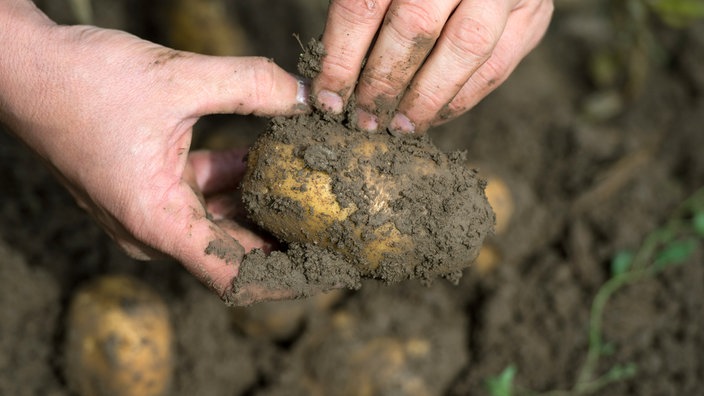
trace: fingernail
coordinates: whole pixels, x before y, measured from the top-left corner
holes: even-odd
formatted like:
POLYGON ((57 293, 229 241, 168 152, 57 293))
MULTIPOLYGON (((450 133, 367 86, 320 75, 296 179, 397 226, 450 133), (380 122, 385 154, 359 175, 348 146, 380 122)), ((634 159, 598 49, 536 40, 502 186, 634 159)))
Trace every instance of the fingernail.
POLYGON ((365 110, 358 108, 356 110, 357 126, 361 129, 369 132, 373 132, 377 131, 378 127, 378 120, 376 116, 370 113, 365 110))
POLYGON ((317 104, 324 110, 336 114, 342 113, 343 109, 343 101, 340 95, 327 90, 323 90, 318 93, 317 98, 317 104))
POLYGON ((309 105, 310 87, 310 80, 301 77, 297 77, 297 92, 296 99, 298 103, 308 106, 309 105))
POLYGON ((414 133, 415 129, 415 125, 408 117, 401 113, 396 113, 389 125, 389 128, 392 133, 406 134, 410 134, 414 133))

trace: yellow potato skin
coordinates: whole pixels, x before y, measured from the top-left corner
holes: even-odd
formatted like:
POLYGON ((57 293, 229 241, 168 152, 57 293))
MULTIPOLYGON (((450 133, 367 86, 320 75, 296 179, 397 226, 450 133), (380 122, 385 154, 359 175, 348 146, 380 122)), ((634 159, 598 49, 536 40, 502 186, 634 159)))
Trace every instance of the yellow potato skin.
POLYGON ((335 261, 349 263, 348 268, 331 266, 331 274, 355 273, 360 277, 374 278, 390 284, 413 278, 428 282, 440 275, 456 283, 465 267, 477 256, 483 239, 493 231, 494 215, 484 193, 485 182, 476 171, 465 166, 466 157, 460 152, 446 153, 434 146, 428 136, 400 137, 384 133, 369 133, 353 130, 341 120, 315 113, 296 117, 273 119, 267 130, 260 135, 250 150, 241 186, 241 197, 250 219, 282 241, 291 244, 292 262, 304 263, 313 269, 328 265, 335 261))
MULTIPOLYGON (((265 139, 259 139, 249 154, 248 162, 257 164, 256 168, 259 178, 252 177, 253 167, 248 167, 249 174, 244 177, 243 189, 252 193, 287 199, 300 204, 305 215, 291 211, 264 211, 256 214, 256 220, 261 224, 266 224, 269 231, 285 241, 311 243, 340 252, 361 266, 362 273, 367 273, 379 267, 385 255, 401 255, 414 253, 412 237, 400 233, 391 220, 376 227, 357 227, 351 232, 361 248, 352 251, 337 244, 326 230, 337 222, 343 222, 358 209, 353 203, 343 208, 332 190, 332 178, 330 174, 307 167, 304 160, 294 155, 295 145, 265 139)), ((370 209, 371 213, 391 212, 387 205, 389 200, 397 194, 397 181, 391 180, 368 167, 361 167, 369 194, 370 209)), ((388 150, 382 138, 362 142, 350 148, 355 159, 368 158, 377 150, 388 150)), ((417 173, 426 173, 438 168, 433 162, 418 159, 417 173)), ((351 169, 354 164, 347 164, 351 169)))
POLYGON ((498 236, 502 234, 507 230, 514 212, 514 203, 511 191, 509 186, 502 178, 492 175, 487 178, 487 185, 485 191, 488 200, 495 214, 496 219, 495 232, 498 236))
POLYGON ((67 378, 71 387, 78 395, 85 396, 111 395, 116 396, 150 396, 165 395, 169 388, 172 372, 172 329, 166 304, 148 285, 128 276, 106 276, 91 282, 83 287, 74 295, 69 309, 66 348, 67 378))

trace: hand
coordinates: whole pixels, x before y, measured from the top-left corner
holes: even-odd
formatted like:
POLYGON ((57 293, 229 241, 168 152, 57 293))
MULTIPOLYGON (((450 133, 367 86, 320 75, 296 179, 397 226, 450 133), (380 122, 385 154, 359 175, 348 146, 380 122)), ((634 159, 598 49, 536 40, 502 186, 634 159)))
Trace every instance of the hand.
POLYGON ((322 59, 321 72, 314 80, 312 89, 316 106, 334 113, 340 113, 354 91, 356 99, 356 120, 358 127, 371 131, 388 127, 392 133, 422 133, 430 127, 450 120, 470 109, 505 80, 525 55, 535 47, 546 31, 553 9, 552 0, 332 0, 322 41, 326 54, 322 59))
POLYGON ((200 116, 213 113, 230 113, 266 115, 288 115, 307 111, 303 84, 266 58, 216 58, 175 51, 121 32, 82 26, 66 27, 45 23, 35 29, 11 24, 6 32, 0 32, 2 44, 14 43, 23 50, 10 52, 15 55, 0 62, 0 101, 3 105, 0 118, 11 126, 17 135, 47 161, 78 201, 131 256, 142 259, 151 259, 165 255, 173 257, 226 300, 237 299, 229 294, 243 256, 249 249, 270 247, 269 243, 259 235, 225 218, 233 213, 231 202, 209 198, 236 186, 243 173, 243 151, 189 153, 193 126, 200 116), (16 37, 7 37, 11 28, 16 28, 16 37))

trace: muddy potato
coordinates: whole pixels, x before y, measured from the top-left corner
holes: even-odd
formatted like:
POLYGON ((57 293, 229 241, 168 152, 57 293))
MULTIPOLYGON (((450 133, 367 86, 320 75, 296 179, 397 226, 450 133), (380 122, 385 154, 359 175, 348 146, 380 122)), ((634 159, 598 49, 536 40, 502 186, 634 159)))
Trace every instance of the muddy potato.
POLYGON ((234 325, 241 331, 249 337, 279 341, 288 339, 295 335, 302 327, 309 316, 327 316, 330 307, 344 297, 344 292, 340 290, 333 290, 326 293, 321 293, 306 299, 264 302, 250 307, 236 307, 232 309, 232 317, 234 325))
POLYGON ((105 395, 143 396, 165 394, 168 390, 171 378, 172 364, 172 330, 167 308, 161 297, 147 285, 135 279, 124 276, 106 276, 87 284, 74 295, 69 310, 67 322, 66 362, 67 370, 66 374, 70 385, 77 394, 82 396, 105 395))
MULTIPOLYGON (((495 175, 489 175, 487 178, 487 185, 485 191, 488 201, 494 211, 496 220, 495 229, 496 237, 499 238, 507 232, 514 210, 514 200, 510 189, 504 179, 495 175)), ((480 250, 479 254, 474 262, 474 269, 481 275, 487 275, 493 271, 501 261, 502 255, 500 250, 495 241, 490 239, 484 243, 480 250)))
POLYGON ((341 253, 365 275, 391 281, 417 277, 426 279, 439 275, 455 275, 476 257, 484 237, 492 230, 494 218, 483 191, 484 183, 475 172, 464 167, 461 156, 442 153, 426 139, 398 138, 385 134, 370 134, 350 130, 337 123, 310 116, 275 121, 267 132, 261 136, 250 151, 247 171, 242 187, 244 201, 251 216, 257 223, 284 241, 315 244, 341 253))
POLYGON ((514 212, 514 203, 511 191, 507 183, 500 177, 492 175, 487 178, 487 185, 485 191, 488 201, 494 211, 496 219, 495 232, 497 235, 501 235, 507 230, 514 212))

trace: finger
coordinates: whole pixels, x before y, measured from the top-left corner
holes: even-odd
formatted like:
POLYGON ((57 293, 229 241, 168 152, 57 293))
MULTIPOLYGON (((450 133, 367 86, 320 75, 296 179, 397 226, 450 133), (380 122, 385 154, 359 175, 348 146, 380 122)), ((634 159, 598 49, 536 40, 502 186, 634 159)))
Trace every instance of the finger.
POLYGON ((209 196, 206 200, 206 207, 207 211, 214 220, 225 219, 229 219, 234 220, 241 224, 252 224, 249 214, 243 204, 241 190, 237 190, 209 196))
POLYGON ((208 114, 223 113, 252 114, 262 116, 289 115, 305 113, 309 111, 307 100, 309 96, 309 87, 307 83, 283 70, 270 59, 259 57, 216 57, 199 55, 185 57, 182 64, 186 65, 178 75, 181 84, 187 84, 189 96, 183 98, 184 102, 195 105, 190 116, 197 117, 208 114))
POLYGON ((161 203, 154 205, 145 204, 139 214, 141 221, 129 231, 139 240, 181 262, 184 267, 196 277, 211 288, 224 299, 232 288, 232 281, 238 274, 241 261, 245 253, 245 248, 237 240, 241 233, 229 233, 207 217, 205 210, 192 188, 185 181, 167 190, 161 203))
POLYGON ((270 253, 276 244, 276 240, 258 233, 251 229, 244 227, 238 223, 229 219, 221 219, 214 222, 239 242, 247 253, 255 249, 260 249, 266 253, 270 253))
POLYGON ((516 0, 486 0, 482 1, 464 1, 459 5, 446 25, 432 52, 421 69, 415 76, 413 81, 399 104, 397 112, 389 125, 391 133, 405 133, 422 132, 428 128, 442 107, 450 102, 477 69, 489 59, 502 34, 511 10, 515 6, 516 0))
POLYGON ((381 24, 391 0, 332 0, 330 4, 325 28, 321 41, 325 50, 325 54, 321 60, 321 70, 318 76, 313 81, 312 93, 316 99, 315 104, 318 108, 335 113, 341 113, 344 107, 344 103, 350 96, 360 73, 364 58, 381 24))
POLYGON ((244 160, 248 150, 243 148, 235 148, 235 149, 215 151, 204 150, 194 151, 189 154, 189 163, 191 168, 195 186, 206 196, 237 188, 246 170, 246 163, 244 160))
POLYGON ((213 220, 246 218, 246 213, 242 206, 241 201, 238 202, 231 194, 218 194, 207 199, 206 204, 206 208, 213 220))
POLYGON ((531 7, 525 7, 515 10, 510 16, 505 29, 491 56, 470 78, 448 105, 441 110, 433 121, 433 125, 441 124, 455 118, 473 107, 491 92, 503 83, 526 55, 537 46, 548 28, 553 10, 553 1, 542 1, 531 7))
POLYGON ((362 73, 356 92, 358 126, 362 129, 372 131, 388 124, 402 94, 440 35, 443 26, 460 0, 429 1, 395 0, 387 13, 386 20, 362 73))

